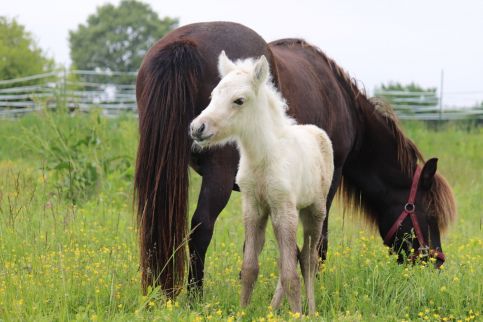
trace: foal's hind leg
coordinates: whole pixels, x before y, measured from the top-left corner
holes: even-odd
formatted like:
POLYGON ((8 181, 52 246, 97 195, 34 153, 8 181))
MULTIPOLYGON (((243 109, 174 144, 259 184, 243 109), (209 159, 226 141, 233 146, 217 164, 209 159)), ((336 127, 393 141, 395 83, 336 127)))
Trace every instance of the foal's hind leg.
POLYGON ((325 204, 318 206, 312 206, 308 209, 301 211, 300 216, 303 225, 304 235, 304 242, 300 258, 301 268, 306 290, 308 304, 309 314, 315 314, 315 308, 314 281, 318 266, 318 257, 317 253, 319 248, 319 241, 321 240, 322 228, 323 222, 325 218, 325 204))
POLYGON ((241 293, 240 304, 242 308, 248 305, 259 270, 258 258, 264 244, 265 238, 265 230, 268 217, 268 214, 252 204, 251 200, 246 200, 244 197, 243 205, 245 228, 245 241, 244 254, 241 275, 242 291, 241 293))

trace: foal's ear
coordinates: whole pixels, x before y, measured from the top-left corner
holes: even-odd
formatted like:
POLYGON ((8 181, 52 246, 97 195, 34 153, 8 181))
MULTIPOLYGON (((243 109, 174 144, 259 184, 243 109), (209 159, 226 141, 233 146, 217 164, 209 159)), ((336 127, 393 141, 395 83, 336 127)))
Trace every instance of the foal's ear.
POLYGON ((264 83, 268 79, 269 75, 269 65, 267 60, 265 56, 263 54, 255 63, 254 65, 253 78, 255 86, 258 87, 259 85, 264 83))
POLYGON ((421 188, 425 190, 429 190, 430 189, 433 182, 434 176, 436 172, 438 159, 436 158, 432 158, 427 161, 424 165, 421 173, 420 182, 421 188))
POLYGON ((228 58, 224 50, 220 53, 220 54, 218 58, 218 71, 221 78, 225 76, 230 72, 235 69, 236 65, 228 58))

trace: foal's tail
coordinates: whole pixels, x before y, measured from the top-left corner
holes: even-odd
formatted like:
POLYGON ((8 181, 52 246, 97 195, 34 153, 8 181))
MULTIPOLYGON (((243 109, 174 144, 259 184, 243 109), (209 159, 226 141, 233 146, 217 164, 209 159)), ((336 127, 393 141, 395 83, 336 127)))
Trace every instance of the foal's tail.
POLYGON ((191 142, 188 136, 188 126, 194 116, 195 105, 201 71, 201 57, 195 45, 188 41, 176 41, 163 46, 155 46, 147 55, 139 73, 137 82, 140 140, 138 149, 135 178, 135 200, 140 242, 140 263, 142 274, 142 287, 145 292, 149 286, 160 286, 167 296, 172 297, 176 296, 182 287, 186 263, 187 222, 190 148, 191 142))

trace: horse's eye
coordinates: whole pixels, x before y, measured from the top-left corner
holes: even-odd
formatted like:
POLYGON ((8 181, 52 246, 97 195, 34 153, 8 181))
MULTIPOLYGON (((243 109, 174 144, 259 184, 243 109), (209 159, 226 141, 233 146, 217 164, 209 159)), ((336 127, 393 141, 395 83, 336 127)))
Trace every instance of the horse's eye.
POLYGON ((239 98, 237 99, 232 103, 236 103, 235 104, 240 106, 243 105, 244 101, 244 100, 243 98, 239 98))

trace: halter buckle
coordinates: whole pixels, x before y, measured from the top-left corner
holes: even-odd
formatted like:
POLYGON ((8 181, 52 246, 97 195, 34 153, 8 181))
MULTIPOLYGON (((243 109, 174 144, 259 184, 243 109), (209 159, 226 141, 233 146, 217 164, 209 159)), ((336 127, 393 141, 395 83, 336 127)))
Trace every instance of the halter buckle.
POLYGON ((406 203, 404 207, 404 210, 409 213, 414 213, 415 209, 415 204, 413 203, 406 203))
POLYGON ((422 256, 420 257, 423 258, 429 258, 431 254, 431 253, 430 249, 428 245, 424 246, 420 246, 418 249, 418 255, 422 256))

